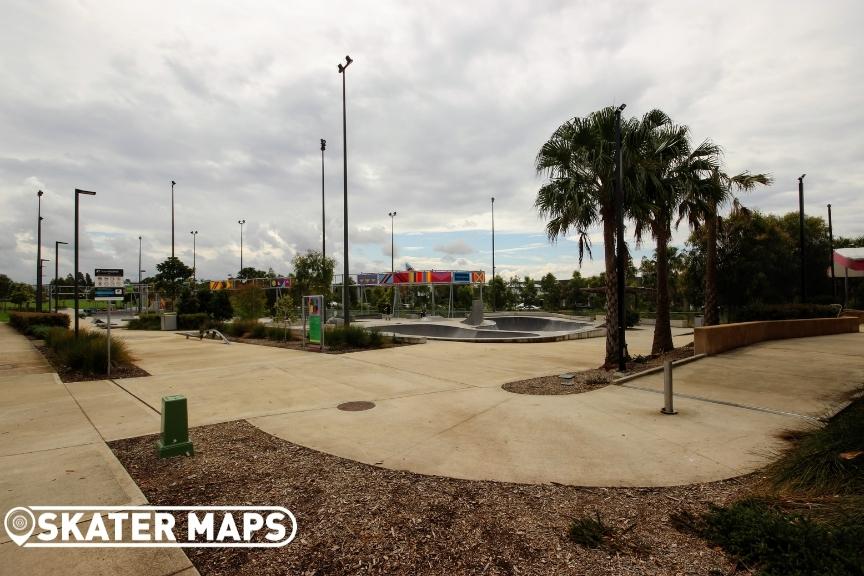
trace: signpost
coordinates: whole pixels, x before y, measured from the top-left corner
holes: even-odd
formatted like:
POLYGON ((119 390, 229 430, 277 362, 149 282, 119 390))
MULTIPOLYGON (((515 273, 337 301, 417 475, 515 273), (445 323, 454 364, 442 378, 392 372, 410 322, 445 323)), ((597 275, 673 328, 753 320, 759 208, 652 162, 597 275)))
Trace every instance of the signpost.
POLYGON ((123 279, 123 269, 95 269, 95 301, 107 301, 107 374, 110 378, 111 368, 111 302, 116 301, 123 301, 125 291, 123 279))
POLYGON ((304 328, 306 324, 308 318, 308 340, 310 344, 319 344, 322 353, 324 349, 324 327, 323 323, 324 297, 321 295, 313 295, 309 296, 303 296, 303 302, 304 328))

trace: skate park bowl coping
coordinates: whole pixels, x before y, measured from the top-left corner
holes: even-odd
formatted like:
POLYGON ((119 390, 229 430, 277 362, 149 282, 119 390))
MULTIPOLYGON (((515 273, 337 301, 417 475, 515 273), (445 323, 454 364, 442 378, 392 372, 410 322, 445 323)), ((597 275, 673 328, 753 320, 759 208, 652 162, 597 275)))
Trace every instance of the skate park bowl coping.
POLYGON ((469 326, 457 320, 425 320, 406 322, 391 322, 379 323, 369 328, 380 332, 408 336, 420 336, 433 340, 498 343, 546 342, 595 337, 605 335, 605 330, 586 322, 536 316, 489 316, 480 326, 469 326))

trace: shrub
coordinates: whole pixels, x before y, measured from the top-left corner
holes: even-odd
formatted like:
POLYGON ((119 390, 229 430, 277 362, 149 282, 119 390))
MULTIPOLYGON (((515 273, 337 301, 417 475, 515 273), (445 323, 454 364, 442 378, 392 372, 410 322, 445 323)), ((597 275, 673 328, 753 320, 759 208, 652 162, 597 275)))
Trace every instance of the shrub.
POLYGON ((631 327, 635 326, 639 324, 640 318, 639 312, 631 309, 627 309, 625 315, 625 323, 626 327, 631 327))
POLYGON ((155 313, 146 313, 140 315, 139 318, 129 320, 126 327, 131 330, 159 330, 161 327, 161 323, 160 316, 155 313))
POLYGON ((735 316, 738 322, 783 320, 815 318, 826 318, 837 317, 840 309, 834 305, 798 304, 768 305, 760 304, 753 304, 740 309, 735 316))
POLYGON ((268 333, 268 329, 265 325, 258 322, 255 322, 251 329, 250 334, 251 338, 262 339, 267 338, 268 333))
POLYGON ((23 312, 13 311, 9 313, 9 321, 10 325, 20 332, 26 334, 31 334, 31 328, 38 325, 68 328, 70 324, 70 319, 68 315, 59 313, 47 312, 23 312))
POLYGON ((239 338, 242 337, 249 337, 259 324, 256 320, 237 320, 224 326, 228 335, 239 338))
POLYGON ((576 543, 589 548, 599 548, 603 543, 605 538, 611 535, 612 530, 602 522, 598 513, 593 518, 588 516, 574 519, 570 527, 568 532, 570 539, 576 543))
POLYGON ((800 440, 797 446, 771 467, 773 479, 776 487, 803 491, 812 494, 839 495, 864 494, 864 457, 843 458, 843 454, 849 454, 864 449, 864 402, 859 401, 854 403, 831 420, 830 425, 805 434, 800 440))
POLYGON ((199 330, 209 321, 209 317, 207 313, 193 313, 189 314, 178 314, 178 329, 185 330, 199 330))
POLYGON ((49 332, 55 327, 40 324, 31 326, 29 330, 30 335, 38 339, 44 340, 49 332))
MULTIPOLYGON (((104 374, 107 369, 107 348, 108 342, 106 334, 92 331, 81 330, 77 339, 74 332, 65 328, 54 327, 49 330, 45 336, 46 345, 55 353, 60 363, 68 368, 81 371, 87 374, 104 374)), ((125 342, 116 338, 111 338, 111 356, 112 366, 130 363, 132 359, 125 342)))
POLYGON ((277 341, 288 341, 293 339, 292 332, 289 328, 278 326, 272 326, 266 328, 266 338, 270 340, 277 341))
POLYGON ((735 503, 727 508, 716 508, 707 514, 701 530, 703 537, 723 547, 727 552, 747 565, 761 567, 760 573, 766 576, 843 575, 861 574, 861 567, 864 563, 864 547, 860 546, 864 538, 864 524, 853 519, 831 525, 823 525, 803 516, 783 513, 770 500, 750 498, 735 503))
POLYGON ((382 338, 379 332, 372 331, 356 326, 347 326, 349 327, 342 326, 336 327, 331 330, 327 330, 324 335, 325 345, 333 349, 352 348, 370 348, 380 346, 382 342, 382 338))

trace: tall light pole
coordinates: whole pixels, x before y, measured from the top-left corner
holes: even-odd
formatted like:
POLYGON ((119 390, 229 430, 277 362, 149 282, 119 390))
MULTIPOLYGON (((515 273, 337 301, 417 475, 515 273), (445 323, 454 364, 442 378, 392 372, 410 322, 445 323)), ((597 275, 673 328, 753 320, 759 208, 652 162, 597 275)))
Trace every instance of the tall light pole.
MULTIPOLYGON (((494 206, 495 198, 491 196, 491 206, 492 228, 492 286, 494 286, 495 274, 496 269, 495 262, 495 235, 494 212, 494 206)), ((492 304, 493 312, 496 312, 495 292, 493 287, 492 292, 492 304)))
POLYGON ((325 203, 325 183, 324 160, 324 153, 326 146, 326 139, 320 139, 321 161, 321 179, 322 201, 322 263, 326 258, 326 226, 325 203))
POLYGON ((138 269, 138 284, 137 288, 138 292, 138 313, 140 314, 142 309, 142 305, 141 298, 142 294, 141 281, 142 281, 141 274, 143 272, 142 267, 142 237, 143 236, 139 235, 139 246, 138 269))
POLYGON ((346 64, 338 64, 338 72, 342 75, 343 115, 343 179, 344 185, 343 246, 343 273, 342 292, 343 322, 346 327, 350 324, 348 282, 349 278, 348 239, 348 190, 347 167, 347 118, 346 95, 346 72, 347 68, 354 61, 346 54, 346 64))
POLYGON ((193 238, 193 285, 197 283, 196 262, 196 241, 198 232, 199 231, 195 230, 190 232, 193 238))
POLYGON ((397 214, 396 210, 388 213, 391 218, 391 273, 395 273, 395 246, 394 237, 395 223, 394 219, 397 214))
POLYGON ((242 220, 238 220, 238 224, 240 224, 240 270, 242 273, 243 267, 243 225, 247 222, 243 218, 242 220))
POLYGON ((172 230, 171 253, 171 257, 174 258, 175 254, 175 234, 174 201, 174 189, 176 182, 172 180, 171 183, 171 224, 172 230))
POLYGON ((618 370, 623 373, 626 369, 626 333, 625 272, 626 247, 624 239, 624 206, 621 131, 621 114, 627 104, 621 104, 615 111, 615 137, 616 141, 615 156, 615 196, 617 227, 617 239, 616 264, 618 307, 618 370))
POLYGON ((97 192, 82 190, 75 188, 75 197, 74 218, 75 222, 74 239, 75 246, 74 253, 74 328, 75 336, 77 339, 79 332, 79 198, 81 194, 90 195, 96 195, 97 192))
MULTIPOLYGON (((54 284, 55 300, 54 313, 58 312, 59 304, 59 244, 67 245, 69 243, 62 241, 55 241, 55 271, 54 284)), ((50 307, 50 301, 49 304, 50 307)))
POLYGON ((829 242, 831 275, 832 283, 832 295, 836 301, 836 290, 834 257, 833 238, 832 213, 830 202, 828 205, 827 203, 828 213, 829 242))
POLYGON ((799 241, 800 263, 800 279, 801 301, 802 303, 806 302, 805 266, 804 209, 804 193, 803 180, 806 174, 802 174, 798 179, 799 197, 799 241))
POLYGON ((37 213, 37 251, 36 300, 36 311, 42 312, 42 268, 41 245, 41 225, 43 218, 41 215, 41 198, 43 195, 43 191, 39 190, 37 193, 37 200, 38 204, 37 213))

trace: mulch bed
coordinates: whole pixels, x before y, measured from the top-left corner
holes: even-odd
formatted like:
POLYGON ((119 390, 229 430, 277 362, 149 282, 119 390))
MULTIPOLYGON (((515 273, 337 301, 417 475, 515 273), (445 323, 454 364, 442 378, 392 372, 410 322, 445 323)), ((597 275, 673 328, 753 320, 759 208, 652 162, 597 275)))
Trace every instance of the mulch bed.
POLYGON ((701 513, 712 504, 725 505, 759 481, 756 475, 720 482, 668 488, 581 488, 557 484, 533 485, 457 480, 379 468, 314 451, 271 436, 242 420, 190 429, 196 456, 159 460, 155 452, 156 435, 115 441, 108 444, 153 505, 283 505, 294 513, 299 524, 296 539, 285 547, 270 549, 192 548, 184 550, 202 575, 335 574, 527 574, 716 575, 735 573, 736 566, 722 552, 696 537, 673 528, 669 516, 680 512, 701 513), (571 541, 567 530, 575 517, 599 517, 611 530, 598 548, 589 548, 571 541))
MULTIPOLYGON (((110 377, 106 374, 92 374, 73 369, 61 363, 54 352, 45 345, 34 342, 34 346, 46 359, 52 366, 60 378, 62 382, 66 383, 99 380, 104 380, 110 377)), ((111 371, 110 379, 135 378, 140 377, 151 376, 148 372, 134 364, 131 363, 112 366, 111 371)))
MULTIPOLYGON (((520 394, 547 395, 562 395, 582 393, 602 388, 608 385, 619 375, 617 369, 607 369, 601 368, 571 372, 574 378, 567 380, 561 378, 559 374, 539 377, 506 383, 501 388, 507 391, 520 394)), ((675 361, 694 356, 693 344, 691 343, 663 354, 632 357, 626 364, 627 370, 620 375, 628 375, 637 374, 662 365, 667 360, 675 361)))

